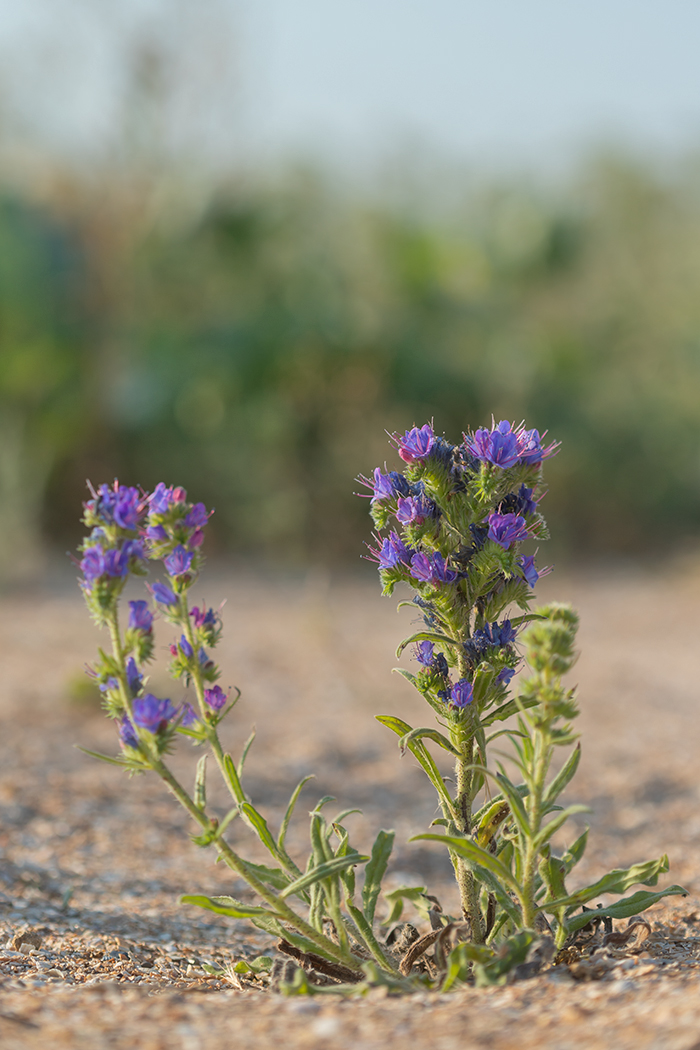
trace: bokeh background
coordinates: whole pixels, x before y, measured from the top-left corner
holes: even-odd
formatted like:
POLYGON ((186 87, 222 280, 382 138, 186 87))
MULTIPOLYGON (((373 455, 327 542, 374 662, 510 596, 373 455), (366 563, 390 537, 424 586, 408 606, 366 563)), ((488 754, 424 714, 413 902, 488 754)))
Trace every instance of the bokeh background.
POLYGON ((392 456, 385 433, 431 419, 449 438, 498 418, 523 419, 563 442, 562 453, 548 465, 551 553, 561 561, 664 557, 695 545, 700 529, 700 74, 696 59, 700 12, 678 0, 596 0, 584 6, 565 0, 495 0, 487 5, 460 0, 28 0, 0 12, 0 575, 5 586, 38 578, 51 558, 75 546, 86 478, 152 486, 160 480, 186 485, 193 497, 215 507, 211 548, 217 555, 292 566, 357 567, 369 526, 354 478, 392 456))

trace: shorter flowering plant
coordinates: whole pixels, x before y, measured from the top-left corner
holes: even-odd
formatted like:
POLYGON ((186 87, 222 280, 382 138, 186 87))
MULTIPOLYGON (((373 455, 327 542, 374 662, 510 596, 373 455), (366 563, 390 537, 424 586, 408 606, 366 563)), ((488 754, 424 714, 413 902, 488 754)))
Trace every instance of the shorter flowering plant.
POLYGON ((218 685, 220 673, 213 654, 223 632, 220 613, 202 603, 190 606, 189 595, 201 572, 204 531, 210 514, 202 503, 189 503, 185 489, 159 484, 151 494, 115 484, 100 486, 85 505, 84 522, 90 531, 80 548, 81 588, 96 624, 109 630, 112 652, 99 651, 99 658, 90 672, 99 685, 107 715, 115 720, 120 751, 116 757, 89 752, 132 773, 155 772, 187 811, 198 829, 192 840, 201 847, 213 847, 227 866, 248 884, 255 902, 193 894, 182 901, 240 919, 244 918, 279 938, 278 949, 328 981, 353 985, 401 981, 398 959, 378 937, 373 920, 394 837, 393 832, 380 831, 369 855, 361 855, 351 844, 343 821, 352 809, 328 821, 321 810, 332 799, 322 798, 311 814, 311 852, 307 861, 299 864, 286 848, 286 834, 300 794, 309 777, 303 778, 292 794, 279 830, 274 834, 263 814, 250 801, 243 785, 244 764, 253 737, 244 743, 237 761, 223 749, 217 728, 239 699, 218 685), (149 692, 145 667, 153 658, 153 624, 157 616, 172 625, 170 675, 193 689, 195 703, 177 703, 149 692), (201 751, 191 792, 177 779, 166 759, 169 753, 184 736, 201 751), (121 623, 120 602, 127 577, 143 575, 154 564, 162 566, 165 576, 149 585, 150 599, 129 600, 126 624, 121 623), (221 820, 207 808, 207 755, 212 757, 231 797, 231 808, 221 820), (245 859, 239 841, 252 831, 270 854, 269 866, 245 859), (355 868, 365 868, 362 889, 356 886, 355 868))

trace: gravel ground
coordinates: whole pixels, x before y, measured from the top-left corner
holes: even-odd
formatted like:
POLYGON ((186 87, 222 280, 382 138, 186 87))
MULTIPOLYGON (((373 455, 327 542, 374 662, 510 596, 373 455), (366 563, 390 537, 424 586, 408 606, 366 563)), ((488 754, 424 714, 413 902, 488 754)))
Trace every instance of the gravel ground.
MULTIPOLYGON (((0 682, 0 976, 0 1047, 173 1048, 265 1047, 280 1038, 290 1047, 352 1046, 366 1050, 404 1039, 437 1047, 621 1047, 700 1050, 700 813, 697 611, 700 607, 700 567, 689 561, 660 573, 609 571, 557 574, 542 582, 540 597, 570 600, 581 611, 580 659, 574 676, 580 687, 583 760, 567 799, 591 805, 589 850, 578 876, 587 883, 607 870, 668 853, 672 867, 665 882, 681 882, 690 894, 648 912, 653 934, 633 952, 611 951, 604 966, 562 968, 504 988, 393 998, 286 1000, 260 987, 243 987, 231 968, 234 961, 275 952, 270 939, 244 926, 177 903, 182 892, 241 893, 234 879, 189 841, 187 819, 154 778, 132 778, 75 750, 74 744, 114 753, 114 728, 80 692, 81 670, 103 639, 90 623, 79 595, 59 581, 52 590, 0 599, 2 675, 0 682)), ((434 817, 433 801, 409 758, 400 760, 395 737, 373 720, 374 713, 397 713, 413 725, 430 723, 418 697, 392 670, 395 645, 411 630, 411 617, 367 580, 331 580, 319 574, 281 583, 212 566, 196 594, 215 604, 225 597, 222 685, 239 685, 244 694, 226 729, 226 743, 236 754, 255 723, 259 733, 248 763, 247 785, 252 798, 275 822, 298 778, 313 770, 318 778, 305 788, 291 845, 303 849, 305 813, 322 794, 336 795, 339 808, 357 804, 364 812, 351 819, 355 845, 365 850, 379 827, 396 827, 397 843, 389 881, 427 884, 449 911, 457 908, 441 850, 406 843, 434 817)), ((188 783, 193 774, 194 757, 184 742, 172 762, 188 783)), ((155 670, 154 688, 180 701, 183 692, 155 670)), ((161 624, 158 645, 164 651, 171 629, 161 624)), ((223 792, 212 792, 213 804, 225 808, 223 792)))

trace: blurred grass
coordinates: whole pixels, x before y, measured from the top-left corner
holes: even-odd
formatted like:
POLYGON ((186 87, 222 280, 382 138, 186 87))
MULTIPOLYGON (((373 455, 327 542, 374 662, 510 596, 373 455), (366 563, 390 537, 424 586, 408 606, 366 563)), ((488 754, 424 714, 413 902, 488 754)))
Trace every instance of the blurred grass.
POLYGON ((343 197, 317 175, 300 172, 261 187, 231 182, 199 196, 173 184, 166 192, 124 176, 99 185, 59 182, 41 197, 7 187, 0 199, 0 528, 4 539, 0 574, 7 579, 36 573, 43 546, 74 544, 85 478, 154 485, 160 480, 183 483, 195 498, 215 506, 212 549, 300 562, 356 561, 367 533, 366 502, 353 497, 354 477, 392 456, 384 432, 431 419, 451 437, 498 418, 523 419, 563 442, 563 451, 548 467, 547 514, 562 557, 655 553, 697 533, 700 492, 700 213, 697 170, 690 164, 662 177, 628 161, 609 159, 590 166, 557 194, 518 184, 473 188, 443 211, 343 197))

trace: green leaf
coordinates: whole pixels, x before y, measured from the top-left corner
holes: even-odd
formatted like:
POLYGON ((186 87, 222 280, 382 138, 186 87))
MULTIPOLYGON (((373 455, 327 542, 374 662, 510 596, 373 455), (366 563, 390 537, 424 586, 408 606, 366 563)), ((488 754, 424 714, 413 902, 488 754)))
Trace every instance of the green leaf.
POLYGON ((580 861, 584 854, 587 844, 589 830, 587 827, 567 851, 563 855, 562 860, 565 864, 567 874, 570 873, 574 866, 580 861))
POLYGON ((295 807, 302 789, 309 780, 314 778, 313 774, 304 777, 299 783, 292 794, 285 813, 281 826, 277 844, 280 851, 283 851, 289 824, 295 807))
POLYGON ((350 853, 340 857, 334 857, 319 864, 285 887, 278 896, 283 899, 295 894, 324 879, 334 875, 348 867, 368 861, 370 857, 356 853, 350 853))
POLYGON ((236 767, 230 754, 226 753, 223 759, 224 770, 232 793, 235 799, 239 802, 245 802, 245 796, 238 775, 236 767))
MULTIPOLYGON (((108 763, 123 767, 130 767, 131 763, 127 760, 106 755, 102 753, 90 750, 76 744, 77 749, 91 757, 104 761, 108 763)), ((151 768, 146 766, 144 763, 144 768, 151 768)))
POLYGON ((443 634, 427 631, 419 631, 405 639, 398 646, 396 653, 398 659, 407 646, 415 642, 426 640, 445 645, 460 645, 458 641, 443 634))
MULTIPOLYGON (((454 811, 452 799, 445 785, 436 763, 428 751, 420 742, 416 743, 412 741, 408 744, 408 748, 422 767, 433 784, 441 801, 450 813, 454 815, 454 811)), ((380 715, 374 718, 401 737, 410 732, 412 727, 401 719, 394 716, 380 715)))
POLYGON ((383 926, 388 926, 398 921, 403 911, 403 901, 408 900, 418 907, 423 917, 427 917, 426 887, 416 887, 400 886, 392 891, 384 893, 384 899, 390 904, 390 910, 387 917, 379 923, 383 926), (419 905, 423 905, 422 909, 419 905))
POLYGON ((542 847, 551 837, 566 821, 570 816, 584 812, 590 812, 590 807, 579 804, 575 804, 557 813, 557 815, 541 829, 537 836, 533 840, 532 844, 534 850, 539 851, 542 847))
POLYGON ((241 757, 237 769, 237 773, 239 780, 242 778, 245 762, 249 751, 256 737, 256 732, 254 728, 245 743, 241 757))
POLYGON ((267 908, 245 904, 229 896, 210 897, 202 895, 185 895, 180 898, 180 903, 193 905, 224 915, 241 919, 250 919, 259 917, 280 918, 275 912, 267 908))
POLYGON ((204 810, 206 806, 206 762, 209 755, 205 754, 200 757, 197 764, 193 797, 193 801, 198 809, 204 810))
POLYGON ((261 842, 276 859, 280 859, 280 855, 278 847, 264 817, 257 811, 251 803, 247 802, 243 802, 240 806, 240 812, 246 822, 257 834, 261 842))
POLYGON ((503 772, 499 772, 495 777, 503 792, 509 801, 512 815, 516 823, 524 835, 531 836, 531 831, 529 821, 521 796, 517 788, 503 772))
POLYGON ((399 741, 399 747, 403 755, 411 743, 417 742, 425 738, 431 739, 445 750, 457 757, 461 757, 460 753, 442 733, 435 729, 431 728, 416 728, 403 736, 399 741))
POLYGON ((508 886, 514 893, 519 893, 519 887, 513 875, 498 858, 478 845, 470 839, 456 836, 442 835, 434 833, 423 833, 413 837, 408 841, 427 840, 435 841, 445 844, 449 850, 456 853, 470 863, 486 869, 496 876, 504 886, 508 886))
POLYGON ((278 890, 286 888, 290 883, 290 878, 281 868, 272 868, 262 864, 256 864, 247 860, 244 865, 263 882, 278 890))
POLYGON ((526 700, 521 697, 518 701, 511 700, 482 717, 482 725, 485 727, 492 724, 496 721, 503 721, 518 713, 523 709, 531 708, 535 706, 539 703, 539 699, 532 699, 526 700))
POLYGON ((655 885, 658 880, 659 874, 667 872, 669 868, 668 856, 664 855, 659 860, 646 862, 634 865, 627 869, 617 869, 604 876, 597 882, 581 889, 565 898, 560 898, 550 903, 548 908, 563 907, 571 910, 605 893, 623 893, 634 884, 655 885))
POLYGON ((370 928, 373 922, 378 898, 381 890, 381 885, 393 847, 395 832, 391 831, 380 830, 372 848, 371 858, 365 870, 365 879, 362 893, 363 911, 370 928))
MULTIPOLYGON (((639 891, 607 907, 594 909, 575 915, 569 915, 565 921, 565 926, 568 933, 573 933, 587 925, 593 919, 599 917, 607 917, 615 919, 629 918, 642 912, 666 896, 675 895, 687 896, 688 891, 678 885, 673 885, 663 890, 655 892, 639 891)), ((552 905, 546 905, 542 910, 548 911, 552 905)))
POLYGON ((544 799, 545 812, 554 802, 569 783, 575 774, 579 765, 581 754, 581 747, 578 743, 559 772, 554 778, 547 789, 544 799))

